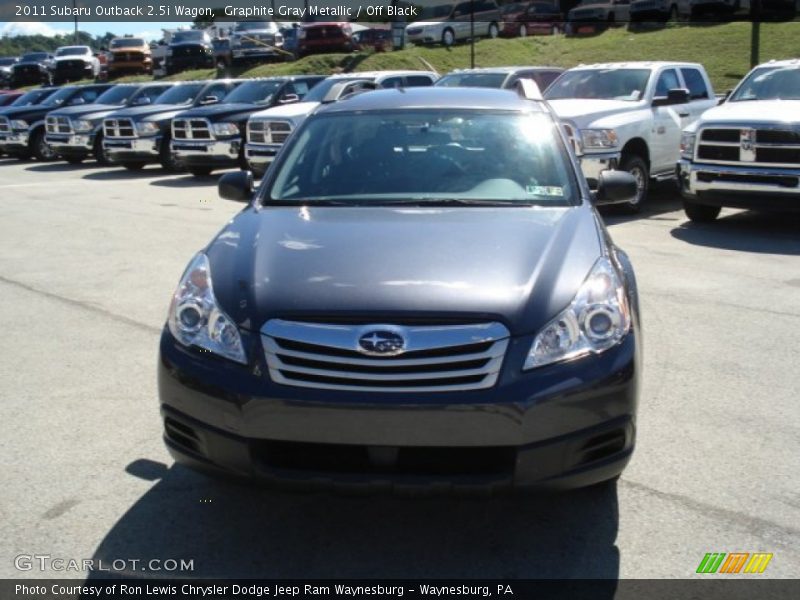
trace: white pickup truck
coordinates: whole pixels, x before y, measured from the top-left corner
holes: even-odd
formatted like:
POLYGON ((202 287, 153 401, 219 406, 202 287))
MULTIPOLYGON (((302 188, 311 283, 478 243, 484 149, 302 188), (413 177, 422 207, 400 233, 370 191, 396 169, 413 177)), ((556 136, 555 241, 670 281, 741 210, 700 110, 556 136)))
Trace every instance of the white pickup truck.
POLYGON ((704 113, 698 121, 684 129, 681 141, 681 158, 678 164, 678 178, 687 216, 694 221, 704 222, 713 221, 719 214, 722 207, 800 212, 800 59, 768 62, 756 67, 744 78, 721 105, 704 113))
POLYGON ((545 97, 564 124, 579 156, 584 174, 592 186, 602 170, 619 169, 632 173, 637 180, 639 191, 636 198, 627 206, 632 211, 638 211, 646 197, 650 179, 673 179, 679 154, 681 131, 698 119, 703 112, 718 104, 709 79, 702 65, 691 63, 663 62, 629 62, 588 65, 582 65, 565 72, 546 90, 545 97))

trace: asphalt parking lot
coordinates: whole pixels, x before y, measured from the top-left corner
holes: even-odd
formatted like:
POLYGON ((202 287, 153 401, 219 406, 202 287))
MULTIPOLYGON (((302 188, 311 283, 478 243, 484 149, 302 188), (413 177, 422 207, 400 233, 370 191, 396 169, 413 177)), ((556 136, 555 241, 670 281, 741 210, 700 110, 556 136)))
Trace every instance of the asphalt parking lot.
POLYGON ((69 559, 193 559, 192 577, 289 577, 690 578, 706 552, 769 552, 775 555, 762 577, 796 577, 800 563, 800 373, 797 348, 800 326, 800 217, 725 210, 713 225, 689 225, 669 185, 660 186, 643 216, 607 215, 611 234, 632 258, 639 278, 645 334, 645 367, 638 425, 638 449, 618 485, 557 495, 500 497, 400 497, 286 493, 215 481, 173 465, 162 444, 155 378, 157 342, 173 289, 188 260, 242 205, 217 198, 214 178, 199 180, 150 167, 141 172, 0 159, 0 324, 0 409, 2 461, 0 577, 81 577, 83 573, 16 569, 14 556, 40 554, 69 559))

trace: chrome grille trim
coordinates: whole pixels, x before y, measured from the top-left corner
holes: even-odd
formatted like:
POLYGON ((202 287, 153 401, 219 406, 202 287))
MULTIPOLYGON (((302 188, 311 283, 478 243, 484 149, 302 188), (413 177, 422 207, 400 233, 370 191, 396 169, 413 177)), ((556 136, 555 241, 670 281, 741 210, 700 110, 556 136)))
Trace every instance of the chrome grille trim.
POLYGON ((280 384, 308 388, 355 391, 414 392, 464 391, 490 388, 495 385, 508 347, 510 332, 501 324, 497 322, 463 325, 421 326, 402 326, 382 324, 358 325, 342 325, 300 322, 272 319, 261 329, 262 341, 271 379, 280 384), (358 340, 368 331, 388 329, 400 333, 406 341, 405 352, 392 356, 371 356, 359 351, 358 340))
POLYGON ((105 119, 103 123, 103 130, 105 138, 111 138, 130 139, 138 137, 133 121, 129 118, 123 118, 115 119, 105 119))
POLYGON ((10 122, 8 118, 6 117, 0 117, 0 133, 10 133, 11 129, 10 126, 10 122))
POLYGON ((172 138, 175 140, 208 140, 213 139, 211 124, 207 119, 191 118, 185 119, 173 119, 171 124, 172 130, 172 138))
POLYGON ((70 119, 66 117, 56 116, 48 116, 46 119, 46 132, 52 134, 70 134, 73 132, 70 119))
POLYGON ((247 137, 248 141, 253 144, 276 145, 281 145, 285 143, 293 129, 291 122, 280 120, 270 120, 258 119, 248 121, 247 137))
POLYGON ((731 124, 732 125, 709 126, 701 128, 698 132, 694 152, 694 160, 701 163, 748 166, 752 165, 796 168, 800 163, 800 130, 784 124, 759 124, 758 126, 731 124))

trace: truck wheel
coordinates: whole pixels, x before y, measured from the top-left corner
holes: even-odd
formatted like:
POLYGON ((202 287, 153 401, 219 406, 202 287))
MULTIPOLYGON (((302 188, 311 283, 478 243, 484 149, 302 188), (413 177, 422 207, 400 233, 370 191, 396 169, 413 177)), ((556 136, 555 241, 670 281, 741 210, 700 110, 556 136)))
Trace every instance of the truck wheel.
POLYGON ((525 24, 521 24, 519 28, 518 35, 518 36, 522 38, 527 37, 527 27, 525 24))
POLYGON ((109 157, 107 152, 103 146, 103 137, 102 133, 98 133, 95 139, 95 143, 94 147, 93 152, 94 157, 97 163, 102 166, 107 166, 111 164, 111 161, 109 157))
POLYGON ((122 164, 127 170, 132 171, 140 171, 145 168, 146 162, 126 162, 122 164))
POLYGON ((629 212, 638 213, 647 196, 649 181, 649 172, 646 162, 640 157, 636 155, 624 155, 619 168, 632 174, 636 180, 637 184, 637 197, 632 201, 623 205, 629 212))
POLYGON ((683 203, 685 212, 687 216, 692 222, 703 223, 708 223, 712 222, 717 218, 721 211, 721 207, 698 204, 684 200, 683 203))
POLYGON ((498 37, 499 33, 499 29, 497 24, 493 22, 489 25, 488 32, 488 37, 491 39, 495 39, 498 37))
POLYGON ((161 140, 161 145, 159 161, 163 169, 171 173, 179 172, 183 170, 183 165, 172 152, 170 146, 170 138, 166 136, 161 140))
POLYGON ((82 158, 84 157, 78 157, 72 156, 74 157, 65 157, 64 159, 68 164, 73 165, 78 165, 82 163, 84 159, 82 158))
POLYGON ((189 167, 188 170, 192 176, 197 177, 205 177, 209 175, 212 171, 212 167, 189 167))
POLYGON ((44 128, 39 126, 34 132, 29 143, 30 152, 38 161, 52 161, 56 159, 56 154, 50 145, 46 142, 44 128))
POLYGON ((446 47, 451 47, 455 42, 455 36, 453 30, 449 28, 444 30, 442 37, 442 45, 446 47))

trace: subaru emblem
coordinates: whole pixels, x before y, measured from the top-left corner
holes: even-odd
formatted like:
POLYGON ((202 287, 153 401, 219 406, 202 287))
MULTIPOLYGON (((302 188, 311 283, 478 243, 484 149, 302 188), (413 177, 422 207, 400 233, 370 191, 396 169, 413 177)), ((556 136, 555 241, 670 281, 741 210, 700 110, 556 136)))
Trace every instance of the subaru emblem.
POLYGON ((388 330, 371 330, 360 337, 358 341, 359 350, 364 353, 371 355, 388 356, 401 354, 405 348, 405 340, 402 335, 396 332, 388 330))

